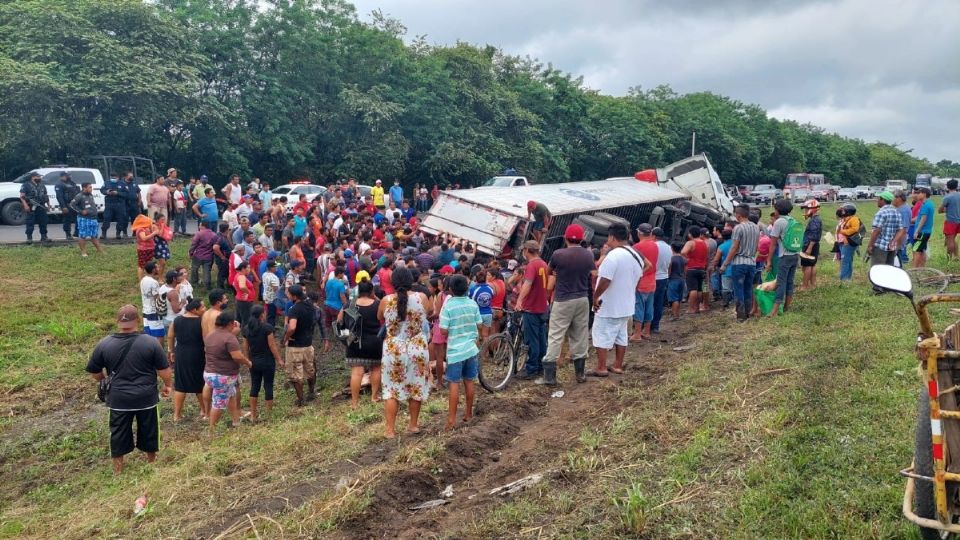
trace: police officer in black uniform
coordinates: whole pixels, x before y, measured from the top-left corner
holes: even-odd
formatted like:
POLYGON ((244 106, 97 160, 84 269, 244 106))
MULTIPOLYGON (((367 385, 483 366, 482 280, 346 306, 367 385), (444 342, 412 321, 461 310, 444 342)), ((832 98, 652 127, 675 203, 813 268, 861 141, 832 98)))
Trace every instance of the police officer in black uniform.
POLYGON ((100 239, 105 239, 111 222, 116 222, 115 238, 120 239, 122 230, 125 228, 127 222, 126 213, 126 206, 121 194, 121 183, 117 173, 111 172, 109 180, 105 181, 100 190, 104 197, 105 207, 100 239))
POLYGON ((120 185, 121 194, 125 204, 125 211, 126 220, 121 228, 121 234, 125 239, 127 236, 127 227, 141 214, 143 209, 140 186, 136 183, 132 172, 128 171, 120 185))
POLYGON ((55 195, 59 206, 61 210, 63 222, 62 226, 67 240, 71 240, 75 236, 77 236, 76 214, 69 206, 76 196, 81 193, 81 188, 73 181, 68 172, 65 171, 60 173, 59 181, 55 186, 55 195), (73 229, 73 234, 70 233, 73 229))
POLYGON ((38 226, 43 244, 52 242, 47 236, 48 212, 50 208, 49 197, 45 187, 41 182, 41 175, 35 172, 30 175, 28 180, 21 185, 20 194, 21 203, 26 216, 26 230, 27 244, 32 244, 34 227, 38 226))

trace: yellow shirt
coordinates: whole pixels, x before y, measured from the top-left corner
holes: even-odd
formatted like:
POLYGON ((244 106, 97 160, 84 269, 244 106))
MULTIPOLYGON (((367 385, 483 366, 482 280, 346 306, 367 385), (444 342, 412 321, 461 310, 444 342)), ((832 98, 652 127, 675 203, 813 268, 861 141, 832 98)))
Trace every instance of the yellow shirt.
POLYGON ((374 186, 371 190, 371 194, 373 198, 373 202, 375 206, 385 206, 384 201, 384 191, 382 187, 378 186, 374 186))

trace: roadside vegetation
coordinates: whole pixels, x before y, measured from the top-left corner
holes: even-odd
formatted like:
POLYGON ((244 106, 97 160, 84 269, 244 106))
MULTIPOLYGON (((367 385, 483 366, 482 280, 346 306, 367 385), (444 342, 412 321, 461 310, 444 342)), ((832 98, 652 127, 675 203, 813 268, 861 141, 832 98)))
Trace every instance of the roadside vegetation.
MULTIPOLYGON (((83 368, 92 345, 113 327, 113 316, 120 303, 138 303, 133 247, 111 245, 104 255, 80 259, 74 247, 12 247, 0 252, 0 272, 6 285, 0 299, 5 328, 0 333, 0 472, 6 489, 0 495, 0 536, 36 538, 145 537, 299 537, 414 537, 419 533, 468 538, 536 537, 587 538, 906 538, 915 534, 899 512, 903 483, 896 472, 911 462, 917 379, 913 350, 916 322, 905 299, 870 293, 862 260, 857 262, 855 282, 844 287, 836 282, 837 266, 826 254, 820 265, 819 290, 797 296, 794 310, 783 317, 735 325, 732 313, 715 313, 665 325, 664 342, 631 347, 628 372, 619 385, 613 380, 576 385, 561 368, 566 397, 552 400, 542 388, 513 386, 501 395, 480 395, 477 425, 450 435, 439 432, 446 406, 441 395, 426 403, 426 435, 389 444, 382 439, 381 409, 369 403, 352 412, 345 401, 329 399, 346 378, 339 356, 323 357, 321 399, 299 412, 292 407, 292 391, 280 389, 273 419, 207 435, 190 400, 184 424, 172 424, 169 400, 162 403, 162 447, 155 467, 135 455, 122 476, 114 477, 109 468, 106 415, 83 368), (534 473, 544 473, 544 480, 513 496, 489 496, 489 490, 534 473), (414 513, 406 508, 437 497, 446 484, 454 486, 452 504, 414 513), (151 501, 145 516, 133 517, 133 501, 144 492, 151 501)), ((930 266, 960 272, 958 263, 947 264, 936 242, 930 266)), ((833 205, 823 207, 824 231, 834 227, 833 205)), ((859 214, 869 223, 875 203, 859 203, 859 214)), ((186 243, 175 241, 173 262, 184 260, 186 243)))

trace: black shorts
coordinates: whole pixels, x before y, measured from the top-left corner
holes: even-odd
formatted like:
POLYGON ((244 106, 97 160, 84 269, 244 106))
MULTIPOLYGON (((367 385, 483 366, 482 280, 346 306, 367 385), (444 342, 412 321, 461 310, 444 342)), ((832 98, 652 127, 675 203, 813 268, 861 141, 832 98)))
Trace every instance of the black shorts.
POLYGON ((810 254, 813 258, 809 259, 804 257, 800 257, 800 267, 813 267, 817 264, 819 256, 820 246, 819 242, 816 243, 814 243, 813 248, 810 254))
POLYGON ((931 234, 929 233, 924 233, 920 235, 918 240, 914 242, 914 246, 913 251, 919 253, 925 253, 928 249, 928 242, 930 238, 931 234))
POLYGON ((111 457, 120 457, 132 452, 135 447, 144 452, 157 452, 159 448, 159 412, 158 405, 148 409, 133 411, 122 411, 110 410, 109 422, 111 435, 110 441, 111 457), (134 442, 133 423, 136 418, 137 427, 136 444, 134 442))
POLYGON ((705 270, 701 269, 688 269, 686 272, 686 283, 689 292, 702 292, 706 274, 705 270))

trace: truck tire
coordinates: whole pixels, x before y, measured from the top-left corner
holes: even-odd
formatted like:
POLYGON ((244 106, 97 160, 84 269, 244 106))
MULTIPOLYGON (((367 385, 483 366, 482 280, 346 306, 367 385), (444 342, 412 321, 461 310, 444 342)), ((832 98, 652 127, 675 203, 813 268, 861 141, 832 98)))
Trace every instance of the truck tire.
POLYGON ((664 221, 666 212, 663 207, 657 206, 652 210, 648 219, 648 223, 652 228, 661 227, 664 221))
POLYGON ((13 201, 9 201, 3 204, 2 208, 0 208, 0 217, 2 217, 2 222, 8 225, 19 226, 24 224, 26 220, 26 215, 22 209, 22 202, 15 200, 13 201))
POLYGON ((611 224, 609 221, 593 215, 584 214, 576 217, 582 225, 591 228, 596 235, 601 235, 605 237, 607 235, 608 229, 611 224))
POLYGON ((609 222, 610 224, 619 223, 623 225, 630 231, 632 227, 630 221, 626 219, 609 213, 603 212, 596 212, 594 215, 595 217, 603 219, 609 222))

